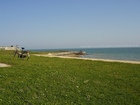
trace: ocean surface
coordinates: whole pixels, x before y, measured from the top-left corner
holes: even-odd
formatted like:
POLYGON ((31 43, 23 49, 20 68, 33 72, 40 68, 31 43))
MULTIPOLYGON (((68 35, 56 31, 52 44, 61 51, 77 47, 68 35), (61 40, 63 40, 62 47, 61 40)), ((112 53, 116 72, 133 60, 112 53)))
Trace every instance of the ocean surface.
POLYGON ((86 52, 86 55, 80 56, 83 58, 89 58, 104 59, 119 60, 136 61, 140 61, 140 47, 136 48, 82 48, 66 49, 43 49, 31 50, 34 51, 44 51, 42 52, 46 51, 44 52, 60 51, 79 51, 81 50, 86 52))

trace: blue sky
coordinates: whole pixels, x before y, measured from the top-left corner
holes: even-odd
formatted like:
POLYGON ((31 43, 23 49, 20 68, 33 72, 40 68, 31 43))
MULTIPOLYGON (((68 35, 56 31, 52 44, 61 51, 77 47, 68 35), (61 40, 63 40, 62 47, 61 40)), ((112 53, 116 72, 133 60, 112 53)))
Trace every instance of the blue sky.
POLYGON ((23 46, 28 49, 34 49, 43 48, 47 49, 54 48, 71 48, 90 47, 113 46, 140 46, 140 0, 0 0, 0 46, 5 46, 16 45, 23 46))

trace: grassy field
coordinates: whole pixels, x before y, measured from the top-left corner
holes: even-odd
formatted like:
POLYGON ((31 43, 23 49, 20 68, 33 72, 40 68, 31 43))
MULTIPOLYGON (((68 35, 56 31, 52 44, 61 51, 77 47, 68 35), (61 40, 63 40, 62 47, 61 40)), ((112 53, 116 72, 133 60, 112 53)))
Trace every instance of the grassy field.
POLYGON ((72 59, 52 58, 32 56, 28 61, 16 58, 10 56, 11 52, 4 51, 0 51, 0 62, 3 63, 10 64, 11 67, 4 68, 0 68, 0 105, 140 105, 140 65, 136 64, 129 64, 109 62, 93 61, 72 59))

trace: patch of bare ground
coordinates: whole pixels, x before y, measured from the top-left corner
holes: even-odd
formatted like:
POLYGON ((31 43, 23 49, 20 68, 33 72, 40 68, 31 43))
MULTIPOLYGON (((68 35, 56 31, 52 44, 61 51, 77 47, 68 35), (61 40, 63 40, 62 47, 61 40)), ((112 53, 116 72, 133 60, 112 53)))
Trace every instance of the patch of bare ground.
POLYGON ((0 63, 0 67, 9 67, 11 66, 3 63, 0 63))

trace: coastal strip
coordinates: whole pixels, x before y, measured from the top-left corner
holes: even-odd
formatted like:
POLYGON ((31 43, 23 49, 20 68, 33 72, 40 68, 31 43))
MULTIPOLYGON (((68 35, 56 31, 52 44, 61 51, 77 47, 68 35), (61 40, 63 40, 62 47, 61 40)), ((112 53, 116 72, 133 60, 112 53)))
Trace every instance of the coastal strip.
POLYGON ((72 55, 68 56, 70 55, 65 56, 61 55, 62 56, 57 56, 59 55, 48 53, 50 54, 33 54, 36 56, 49 57, 54 57, 63 58, 76 59, 86 60, 99 61, 110 62, 114 62, 125 63, 136 64, 140 64, 140 62, 138 61, 134 61, 120 60, 116 60, 106 59, 102 59, 88 58, 82 58, 75 56, 70 56, 72 55))

